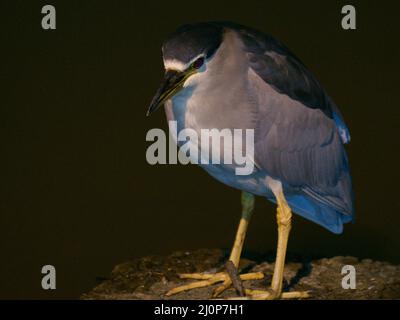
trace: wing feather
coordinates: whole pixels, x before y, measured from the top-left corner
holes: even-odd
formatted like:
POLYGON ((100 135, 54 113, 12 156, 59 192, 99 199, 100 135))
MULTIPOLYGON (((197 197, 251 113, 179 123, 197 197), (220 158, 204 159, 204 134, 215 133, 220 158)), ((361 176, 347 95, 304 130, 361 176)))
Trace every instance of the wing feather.
POLYGON ((272 37, 250 28, 230 23, 223 23, 224 27, 234 30, 242 40, 244 53, 247 55, 249 68, 248 77, 252 98, 258 107, 257 122, 255 134, 255 161, 258 167, 274 178, 280 179, 285 187, 292 191, 288 196, 302 204, 297 208, 311 219, 328 227, 337 232, 341 231, 341 225, 338 221, 349 221, 353 212, 353 202, 351 180, 344 144, 350 141, 350 136, 340 111, 316 79, 301 61, 281 43, 272 37), (306 208, 310 203, 307 199, 322 204, 306 208), (347 217, 341 217, 340 212, 347 217))
MULTIPOLYGON (((255 160, 259 167, 263 169, 271 176, 279 179, 290 188, 299 190, 319 201, 334 208, 340 212, 347 214, 352 214, 352 200, 351 181, 346 153, 335 122, 318 109, 310 109, 284 95, 275 92, 275 97, 272 88, 265 84, 265 92, 259 96, 260 109, 256 133, 255 154, 255 160)), ((252 78, 253 83, 262 81, 252 78)))

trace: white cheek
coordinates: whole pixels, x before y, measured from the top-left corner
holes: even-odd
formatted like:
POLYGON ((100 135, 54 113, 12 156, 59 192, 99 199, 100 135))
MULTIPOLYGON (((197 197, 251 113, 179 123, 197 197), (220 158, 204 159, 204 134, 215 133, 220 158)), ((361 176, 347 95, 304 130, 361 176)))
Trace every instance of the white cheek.
POLYGON ((184 88, 194 86, 198 84, 201 78, 201 75, 199 74, 194 74, 187 79, 186 80, 183 85, 184 88))
POLYGON ((200 83, 201 80, 206 76, 207 70, 206 66, 204 64, 196 73, 192 75, 187 79, 183 85, 183 87, 186 87, 195 86, 200 83))

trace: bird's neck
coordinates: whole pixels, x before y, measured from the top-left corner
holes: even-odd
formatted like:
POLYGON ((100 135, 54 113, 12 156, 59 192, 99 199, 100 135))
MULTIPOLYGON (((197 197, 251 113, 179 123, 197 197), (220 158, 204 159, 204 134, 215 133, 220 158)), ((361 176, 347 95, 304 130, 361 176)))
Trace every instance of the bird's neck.
POLYGON ((245 54, 241 48, 241 43, 239 38, 232 32, 226 34, 222 45, 215 54, 214 58, 209 61, 205 71, 197 75, 195 79, 178 94, 172 98, 171 105, 170 118, 178 121, 178 127, 198 129, 226 129, 224 128, 238 129, 247 128, 252 126, 252 122, 251 115, 255 113, 253 111, 252 101, 248 87, 248 66, 245 54))

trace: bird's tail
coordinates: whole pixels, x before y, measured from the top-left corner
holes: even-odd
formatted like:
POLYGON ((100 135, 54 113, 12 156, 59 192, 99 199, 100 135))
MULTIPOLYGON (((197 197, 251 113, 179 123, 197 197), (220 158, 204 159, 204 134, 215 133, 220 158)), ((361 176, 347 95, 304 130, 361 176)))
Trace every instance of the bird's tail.
POLYGON ((338 234, 342 233, 343 229, 343 224, 349 222, 353 220, 353 214, 344 213, 336 208, 321 202, 309 195, 294 194, 286 196, 286 200, 293 211, 301 216, 318 224, 324 227, 334 233, 338 234))
POLYGON ((347 165, 337 182, 335 186, 324 186, 302 187, 300 191, 286 194, 286 200, 294 212, 324 227, 334 233, 339 234, 343 232, 343 224, 354 220, 354 198, 350 173, 347 165))

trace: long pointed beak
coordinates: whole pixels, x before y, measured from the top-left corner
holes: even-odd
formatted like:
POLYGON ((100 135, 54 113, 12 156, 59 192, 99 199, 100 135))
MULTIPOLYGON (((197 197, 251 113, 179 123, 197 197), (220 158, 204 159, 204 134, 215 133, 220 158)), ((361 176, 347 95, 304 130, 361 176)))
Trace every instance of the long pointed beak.
POLYGON ((173 70, 168 70, 165 74, 164 80, 153 98, 147 112, 147 116, 148 116, 159 108, 164 102, 177 93, 181 90, 184 82, 191 73, 192 72, 181 72, 173 70))

